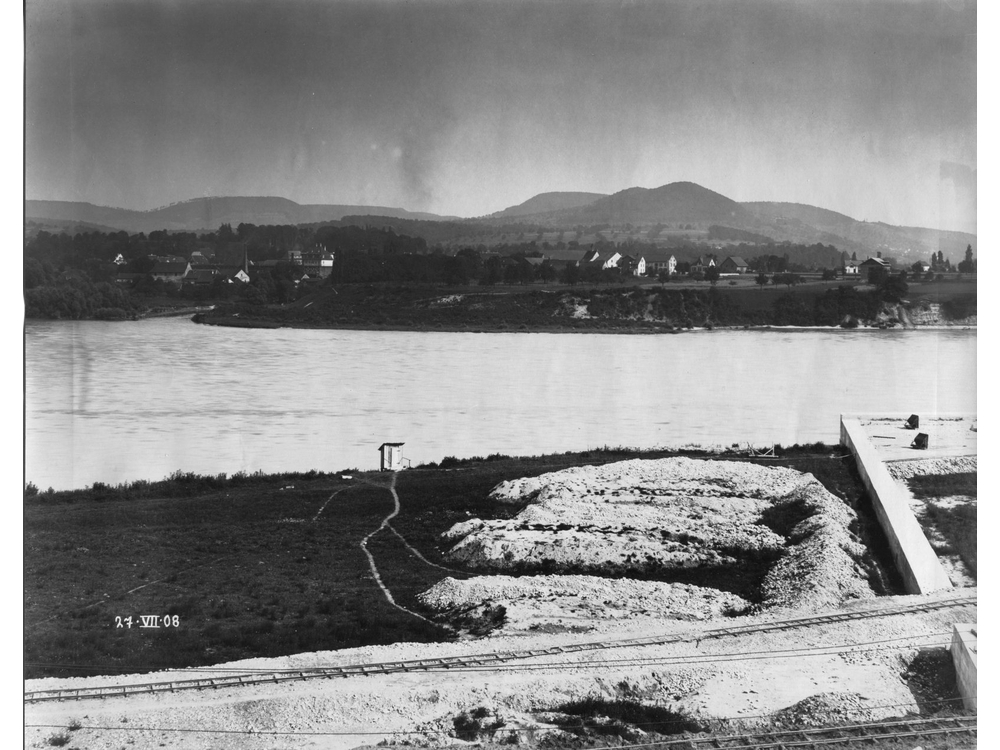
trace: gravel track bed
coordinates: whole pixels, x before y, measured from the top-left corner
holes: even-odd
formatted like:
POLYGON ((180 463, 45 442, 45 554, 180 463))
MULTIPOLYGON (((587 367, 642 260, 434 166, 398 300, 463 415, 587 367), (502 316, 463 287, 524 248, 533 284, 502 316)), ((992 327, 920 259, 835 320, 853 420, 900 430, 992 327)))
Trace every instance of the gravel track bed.
MULTIPOLYGON (((220 750, 309 747, 342 750, 399 738, 422 726, 454 731, 454 717, 481 707, 515 725, 519 721, 539 723, 554 707, 591 696, 668 707, 698 719, 735 718, 746 724, 767 726, 779 720, 808 725, 813 711, 848 721, 878 719, 918 710, 904 673, 925 649, 918 645, 848 654, 780 656, 783 650, 857 644, 904 636, 934 636, 946 642, 952 621, 976 621, 975 604, 965 607, 688 643, 611 649, 527 660, 535 664, 554 663, 544 670, 453 671, 358 677, 107 700, 26 705, 24 723, 62 726, 78 720, 84 727, 72 733, 70 746, 92 749, 216 748, 220 750), (228 729, 239 734, 178 734, 163 730, 105 731, 86 728, 90 726, 228 729), (654 661, 679 656, 711 657, 714 661, 663 665, 654 661), (645 665, 617 666, 614 660, 639 658, 652 661, 645 665), (330 732, 308 736, 252 734, 266 732, 330 732), (768 657, 731 661, 730 654, 773 654, 768 657)), ((220 666, 235 669, 287 669, 335 663, 379 662, 498 651, 509 651, 579 643, 579 634, 534 633, 493 636, 484 640, 436 644, 405 643, 336 652, 316 652, 272 659, 253 659, 220 666)), ((718 626, 665 621, 654 629, 648 623, 623 621, 618 636, 625 638, 718 626)), ((157 675, 135 675, 128 677, 28 681, 26 691, 82 683, 149 681, 157 675)), ((45 748, 56 729, 25 730, 24 747, 45 748)), ((884 605, 947 598, 954 592, 924 596, 886 598, 884 605)), ((734 624, 772 621, 776 612, 737 619, 734 624)), ((815 613, 808 608, 784 614, 791 616, 815 613)))

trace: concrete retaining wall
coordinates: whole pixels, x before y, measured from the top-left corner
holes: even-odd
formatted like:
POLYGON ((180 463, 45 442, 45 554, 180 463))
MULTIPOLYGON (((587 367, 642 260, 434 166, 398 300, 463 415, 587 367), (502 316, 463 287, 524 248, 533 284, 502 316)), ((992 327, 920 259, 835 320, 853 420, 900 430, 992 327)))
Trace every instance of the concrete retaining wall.
POLYGON ((977 633, 975 624, 954 624, 952 644, 950 649, 955 667, 958 687, 966 709, 973 711, 977 710, 977 633))
POLYGON ((859 474, 871 497, 876 514, 888 540, 895 563, 903 578, 906 591, 912 594, 920 594, 953 586, 911 510, 904 494, 892 478, 858 419, 841 416, 841 444, 851 450, 855 457, 859 474))

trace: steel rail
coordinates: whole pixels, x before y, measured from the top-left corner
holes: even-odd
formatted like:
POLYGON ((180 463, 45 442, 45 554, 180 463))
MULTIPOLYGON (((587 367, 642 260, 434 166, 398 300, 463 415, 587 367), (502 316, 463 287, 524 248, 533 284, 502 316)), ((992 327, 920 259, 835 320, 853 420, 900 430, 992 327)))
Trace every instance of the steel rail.
POLYGON ((287 670, 277 670, 168 681, 31 691, 24 694, 24 703, 116 697, 139 693, 174 692, 184 690, 215 689, 258 684, 429 670, 495 664, 538 657, 618 648, 663 645, 782 630, 936 610, 977 603, 975 594, 927 602, 845 612, 841 611, 762 623, 715 628, 697 632, 690 632, 608 641, 598 641, 507 652, 493 652, 458 656, 287 670))
POLYGON ((818 748, 832 745, 856 743, 868 743, 877 744, 881 741, 920 737, 959 734, 974 734, 977 730, 977 714, 948 717, 912 718, 850 725, 843 725, 764 732, 747 732, 738 734, 695 736, 679 739, 652 742, 639 745, 622 745, 621 749, 636 748, 683 748, 687 750, 698 750, 705 747, 722 748, 726 750, 779 750, 795 748, 818 748), (941 726, 948 722, 953 726, 941 726))

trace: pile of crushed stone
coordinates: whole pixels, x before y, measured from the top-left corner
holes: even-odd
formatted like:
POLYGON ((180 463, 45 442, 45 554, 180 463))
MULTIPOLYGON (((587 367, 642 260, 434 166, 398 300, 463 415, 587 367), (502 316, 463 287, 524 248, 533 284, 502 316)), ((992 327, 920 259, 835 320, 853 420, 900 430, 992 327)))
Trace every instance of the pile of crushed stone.
POLYGON ((762 585, 762 599, 769 606, 798 607, 806 604, 816 608, 834 607, 848 600, 875 598, 869 583, 867 573, 860 563, 866 553, 864 546, 849 529, 856 516, 853 510, 823 488, 822 494, 802 487, 790 495, 787 502, 800 502, 807 516, 792 529, 786 554, 780 558, 767 574, 762 585))
POLYGON ((678 617, 701 619, 744 610, 748 603, 738 596, 702 587, 627 580, 629 576, 668 578, 672 572, 694 569, 726 571, 751 562, 773 562, 763 581, 761 595, 763 606, 835 606, 846 600, 874 598, 862 561, 867 551, 849 530, 856 514, 811 475, 790 469, 737 462, 678 457, 652 460, 637 459, 604 465, 579 467, 499 484, 490 494, 497 502, 524 506, 511 520, 471 519, 455 525, 441 536, 451 546, 445 558, 483 572, 521 574, 517 579, 497 574, 484 583, 445 581, 424 594, 426 603, 439 611, 501 603, 508 609, 508 627, 517 628, 546 619, 552 601, 563 601, 576 617, 585 618, 606 605, 612 617, 656 611, 667 617, 674 606, 678 617), (594 577, 623 579, 596 583, 594 577), (608 583, 616 589, 616 595, 607 594, 608 583))
POLYGON ((559 624, 569 628, 584 621, 594 630, 603 630, 625 618, 632 619, 647 617, 651 619, 705 620, 741 613, 750 609, 751 603, 736 594, 693 585, 629 579, 612 579, 582 575, 543 575, 539 576, 481 576, 468 580, 444 579, 419 596, 421 602, 438 612, 453 615, 486 604, 505 607, 506 617, 500 629, 507 632, 530 630, 559 624))
POLYGON ((961 456, 959 457, 946 457, 901 461, 886 461, 886 466, 891 476, 897 480, 905 480, 915 476, 938 475, 945 475, 957 473, 977 473, 977 456, 961 456))
POLYGON ((811 696, 773 714, 770 718, 775 727, 801 728, 818 727, 866 721, 873 721, 884 718, 884 711, 876 711, 872 706, 870 700, 858 693, 852 692, 825 692, 811 696))

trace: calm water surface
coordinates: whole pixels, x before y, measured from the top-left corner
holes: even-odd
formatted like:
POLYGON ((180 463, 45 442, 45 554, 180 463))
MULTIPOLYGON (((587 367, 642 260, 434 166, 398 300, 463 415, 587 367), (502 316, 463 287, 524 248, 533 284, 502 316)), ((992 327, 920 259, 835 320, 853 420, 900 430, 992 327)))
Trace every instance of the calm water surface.
POLYGON ((26 481, 58 489, 138 479, 159 479, 175 470, 207 472, 377 469, 377 448, 382 442, 405 441, 404 453, 413 463, 493 453, 528 454, 621 445, 647 448, 691 444, 837 442, 840 412, 976 412, 976 331, 720 331, 657 336, 537 334, 492 334, 233 329, 202 326, 177 318, 124 323, 29 321, 26 326, 26 481))

